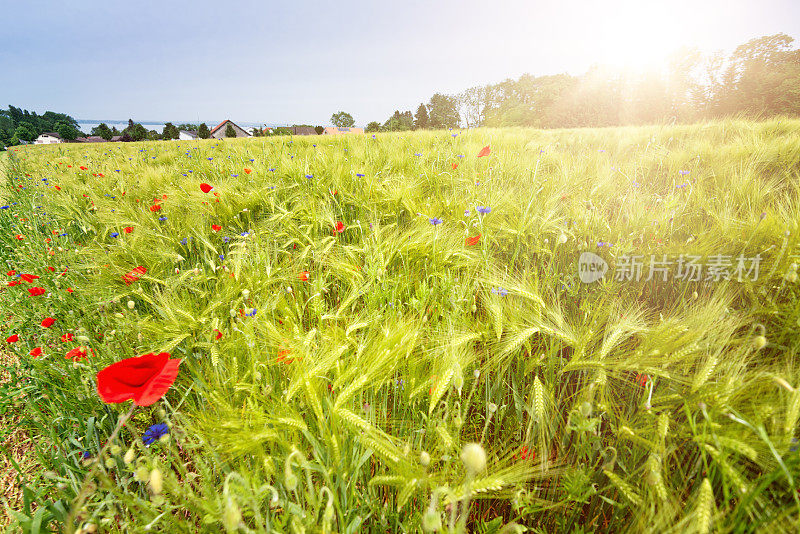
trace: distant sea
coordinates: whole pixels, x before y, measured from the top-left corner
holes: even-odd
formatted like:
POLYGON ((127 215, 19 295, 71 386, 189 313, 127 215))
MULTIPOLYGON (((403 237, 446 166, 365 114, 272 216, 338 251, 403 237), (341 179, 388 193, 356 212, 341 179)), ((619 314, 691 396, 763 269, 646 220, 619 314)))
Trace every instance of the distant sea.
MULTIPOLYGON (((100 123, 104 123, 110 128, 116 127, 120 131, 124 130, 128 125, 128 120, 100 120, 78 119, 77 121, 82 132, 89 134, 93 128, 97 127, 100 123)), ((133 120, 140 123, 148 130, 154 130, 161 134, 165 126, 165 122, 157 121, 141 121, 133 120)), ((213 121, 197 121, 188 120, 186 121, 171 121, 174 125, 185 124, 199 124, 203 122, 211 129, 221 122, 221 120, 213 121)), ((238 125, 244 128, 262 126, 266 123, 248 122, 240 122, 234 121, 238 125)), ((282 125, 269 125, 272 126, 284 126, 282 125)))

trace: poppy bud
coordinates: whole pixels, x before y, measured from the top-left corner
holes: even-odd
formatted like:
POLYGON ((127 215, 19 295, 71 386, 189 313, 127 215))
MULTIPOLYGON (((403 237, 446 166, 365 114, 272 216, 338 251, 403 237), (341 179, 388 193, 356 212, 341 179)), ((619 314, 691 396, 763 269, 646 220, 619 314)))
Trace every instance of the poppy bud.
POLYGON ((564 233, 560 234, 558 240, 558 244, 562 244, 566 243, 567 239, 567 237, 564 233))
POLYGON ((232 498, 228 498, 226 504, 223 516, 223 523, 227 531, 230 532, 237 530, 238 526, 241 521, 241 513, 239 508, 232 498))
POLYGON ((128 309, 132 309, 131 310, 135 308, 135 302, 131 300, 130 299, 127 303, 127 304, 128 309))
POLYGON ((113 445, 110 447, 110 451, 112 455, 119 455, 121 452, 121 447, 117 445, 113 445))
POLYGON ((462 452, 460 457, 465 467, 469 473, 473 475, 483 471, 486 467, 486 455, 485 451, 481 445, 477 443, 469 443, 463 447, 462 452))
POLYGON ((135 470, 135 478, 140 482, 146 482, 149 477, 149 471, 146 466, 141 466, 135 470))
POLYGON ((126 465, 132 463, 135 458, 135 452, 133 448, 129 448, 124 457, 123 460, 126 465))
POLYGON ((149 477, 149 481, 151 489, 153 494, 157 495, 161 493, 163 489, 163 476, 161 470, 158 468, 154 468, 150 473, 149 477))
POLYGON ((759 350, 763 348, 767 343, 767 339, 763 336, 756 336, 753 340, 753 347, 757 350, 759 350))
POLYGON ((246 289, 242 291, 242 295, 245 300, 249 298, 250 295, 250 291, 246 289))
POLYGON ((420 453, 420 463, 425 467, 427 467, 430 463, 431 459, 429 453, 428 453, 424 451, 420 453))
POLYGON ((296 476, 290 472, 285 478, 284 485, 288 491, 293 491, 296 489, 298 481, 296 476))
POLYGON ((430 532, 436 532, 441 530, 442 526, 441 517, 436 511, 432 509, 428 509, 425 513, 422 519, 422 526, 425 531, 430 532))
POLYGON ((113 458, 109 458, 105 460, 105 466, 107 469, 111 469, 115 466, 115 462, 113 458))

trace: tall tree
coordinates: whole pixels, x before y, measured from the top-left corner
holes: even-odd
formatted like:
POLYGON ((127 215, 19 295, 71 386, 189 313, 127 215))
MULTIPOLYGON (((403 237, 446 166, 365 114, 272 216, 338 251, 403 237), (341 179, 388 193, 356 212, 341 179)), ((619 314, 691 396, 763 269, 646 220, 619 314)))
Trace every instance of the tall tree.
POLYGON ((429 120, 427 108, 424 103, 420 103, 414 118, 414 129, 425 129, 429 127, 429 120))
POLYGON ((92 128, 91 135, 95 136, 99 136, 108 141, 112 138, 114 134, 110 128, 104 123, 100 123, 97 127, 92 128))
POLYGON ((198 128, 198 136, 202 139, 208 139, 210 136, 210 131, 208 127, 205 123, 201 123, 199 127, 198 128))
POLYGON ((353 117, 348 113, 343 111, 337 112, 339 113, 334 113, 331 117, 331 122, 334 126, 341 127, 352 127, 355 125, 355 121, 353 117))
POLYGON ((234 128, 230 122, 228 122, 226 128, 225 133, 225 137, 230 138, 237 137, 237 134, 234 128))
POLYGON ((452 128, 458 127, 460 119, 455 98, 441 93, 436 93, 431 98, 428 107, 430 127, 435 129, 452 128))
POLYGON ((178 139, 179 137, 179 131, 177 127, 170 122, 167 122, 165 125, 161 136, 163 140, 178 139))

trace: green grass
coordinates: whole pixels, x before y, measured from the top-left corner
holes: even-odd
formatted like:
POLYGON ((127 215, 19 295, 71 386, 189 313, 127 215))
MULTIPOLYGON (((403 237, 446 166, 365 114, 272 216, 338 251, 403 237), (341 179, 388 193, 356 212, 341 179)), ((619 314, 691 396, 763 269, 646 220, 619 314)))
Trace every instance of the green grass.
POLYGON ((796 271, 800 226, 800 120, 759 123, 734 121, 686 126, 567 130, 489 129, 362 136, 28 147, 10 152, 6 201, 18 203, 0 212, 0 249, 8 269, 40 275, 49 297, 28 298, 25 284, 2 290, 0 309, 20 341, 8 347, 23 361, 0 397, 0 409, 21 413, 43 467, 36 478, 25 480, 25 509, 11 512, 25 531, 60 527, 81 489, 89 494, 70 530, 97 524, 102 532, 236 532, 411 532, 440 523, 443 531, 495 532, 512 523, 533 532, 702 532, 797 531, 800 454, 791 450, 800 414, 800 303, 796 271), (160 403, 137 411, 102 458, 97 457, 127 405, 103 405, 94 385, 96 371, 117 360, 160 350, 184 359, 177 382, 160 403), (646 280, 650 255, 729 257, 762 255, 758 277, 714 281, 646 280), (603 280, 587 285, 578 280, 578 256, 586 250, 601 255, 611 266, 603 280), (614 272, 628 254, 643 255, 645 270, 641 280, 617 281, 614 272), (488 457, 485 470, 467 471, 461 457, 463 447, 479 442, 488 457), (145 448, 140 436, 152 424, 164 421, 171 425, 170 439, 145 448), (93 348, 93 356, 73 365, 63 354, 78 344, 93 348), (140 281, 126 287, 121 276, 140 264, 149 270, 140 281), (147 480, 155 468, 163 474, 162 491, 147 480), (38 324, 48 314, 59 321, 47 331, 38 324), (41 358, 26 356, 37 345, 45 350, 41 358), (214 185, 213 193, 201 193, 201 181, 214 185), (467 247, 464 239, 481 234, 478 244, 467 247), (130 447, 136 459, 126 464, 122 457, 130 447), (488 144, 491 156, 475 157, 488 144))

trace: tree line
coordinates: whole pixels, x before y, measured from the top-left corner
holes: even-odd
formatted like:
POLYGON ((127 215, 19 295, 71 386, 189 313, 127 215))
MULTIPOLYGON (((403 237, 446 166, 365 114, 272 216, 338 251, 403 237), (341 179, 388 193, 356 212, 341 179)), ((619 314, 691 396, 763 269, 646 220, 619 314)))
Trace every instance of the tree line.
POLYGON ((6 146, 13 146, 24 142, 28 143, 33 141, 41 134, 45 132, 52 132, 57 133, 66 140, 75 140, 81 133, 77 121, 69 115, 48 111, 41 115, 9 105, 8 109, 0 109, 0 151, 6 146))
POLYGON ((473 87, 454 95, 435 94, 427 104, 420 104, 415 114, 398 110, 384 122, 372 121, 367 126, 367 131, 392 131, 487 126, 493 127, 518 126, 549 128, 617 126, 669 122, 690 122, 734 116, 753 118, 800 115, 800 50, 793 48, 793 38, 782 33, 749 40, 727 55, 720 52, 704 54, 694 48, 685 48, 672 55, 666 67, 657 71, 633 72, 597 66, 580 76, 565 74, 538 76, 525 74, 516 79, 507 79, 499 83, 473 87))

